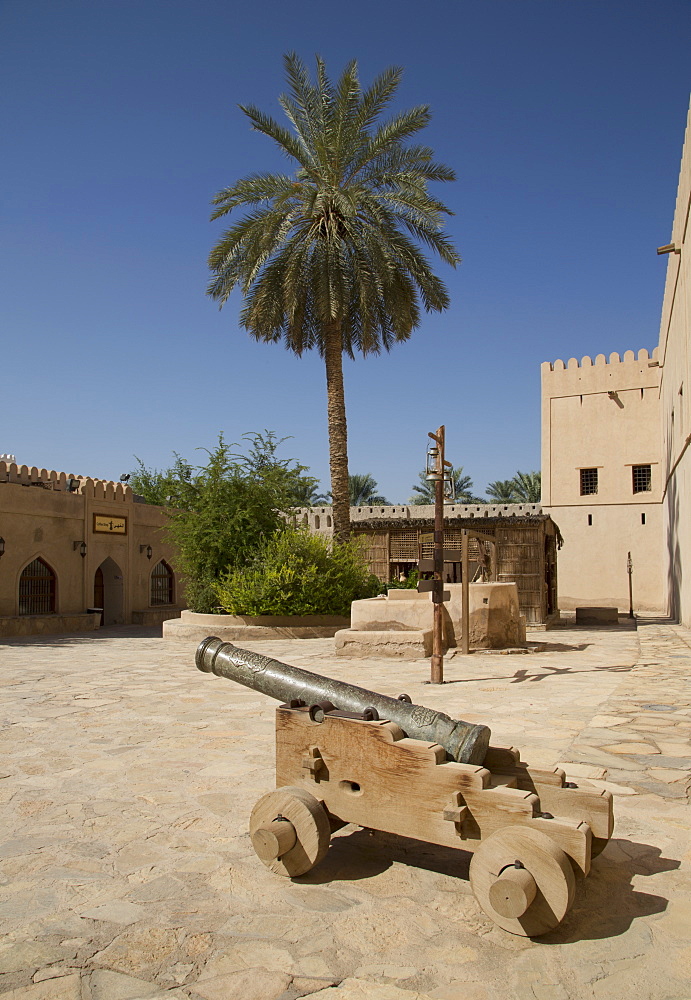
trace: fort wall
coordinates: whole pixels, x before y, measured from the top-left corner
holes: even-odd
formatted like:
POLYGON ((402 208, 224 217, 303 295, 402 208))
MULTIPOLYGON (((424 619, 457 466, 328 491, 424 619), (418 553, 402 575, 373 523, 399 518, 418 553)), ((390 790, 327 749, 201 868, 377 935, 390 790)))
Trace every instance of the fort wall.
POLYGON ((660 327, 659 356, 661 371, 661 395, 663 526, 664 580, 670 613, 691 628, 691 448, 691 292, 690 206, 691 202, 691 109, 687 122, 667 264, 666 278, 660 327))
POLYGON ((89 607, 104 607, 104 624, 128 624, 134 621, 152 622, 175 616, 184 604, 183 584, 173 569, 174 549, 166 539, 167 514, 162 508, 137 502, 129 485, 0 461, 0 530, 5 548, 0 561, 0 636, 35 632, 61 631, 60 623, 86 612, 89 607), (19 582, 28 566, 38 559, 43 561, 53 575, 52 610, 42 615, 24 615, 19 582), (162 559, 173 572, 173 601, 159 613, 157 596, 152 602, 152 574, 162 559), (18 632, 17 617, 26 617, 18 632))

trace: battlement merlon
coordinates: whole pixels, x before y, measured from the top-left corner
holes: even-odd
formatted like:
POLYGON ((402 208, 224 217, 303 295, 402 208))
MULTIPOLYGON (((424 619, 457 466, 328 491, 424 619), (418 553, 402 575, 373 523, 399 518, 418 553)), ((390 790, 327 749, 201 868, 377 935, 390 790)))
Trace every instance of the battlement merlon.
POLYGON ((131 488, 123 483, 96 479, 44 469, 0 461, 0 482, 26 486, 42 486, 46 489, 74 494, 98 500, 121 502, 130 502, 132 497, 131 488))
POLYGON ((625 352, 622 359, 616 351, 607 358, 604 354, 597 355, 594 361, 587 355, 580 360, 571 357, 566 363, 560 359, 553 362, 544 362, 541 367, 543 397, 623 391, 634 389, 659 388, 661 375, 657 357, 657 347, 650 353, 645 348, 638 351, 637 357, 631 350, 625 352))

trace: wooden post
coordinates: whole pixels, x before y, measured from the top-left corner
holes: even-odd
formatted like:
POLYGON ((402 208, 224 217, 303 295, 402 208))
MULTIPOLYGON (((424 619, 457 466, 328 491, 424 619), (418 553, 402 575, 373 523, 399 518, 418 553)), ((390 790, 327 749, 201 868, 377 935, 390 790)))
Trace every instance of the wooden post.
POLYGON ((432 437, 436 441, 438 448, 436 471, 440 474, 435 483, 434 555, 434 579, 438 592, 432 591, 433 609, 433 648, 431 660, 431 672, 430 683, 443 684, 443 631, 444 619, 443 586, 444 534, 444 483, 443 479, 444 469, 444 456, 445 428, 443 424, 432 437))
POLYGON ((462 563, 462 653, 466 656, 469 652, 469 545, 468 530, 462 529, 462 547, 461 551, 462 563))

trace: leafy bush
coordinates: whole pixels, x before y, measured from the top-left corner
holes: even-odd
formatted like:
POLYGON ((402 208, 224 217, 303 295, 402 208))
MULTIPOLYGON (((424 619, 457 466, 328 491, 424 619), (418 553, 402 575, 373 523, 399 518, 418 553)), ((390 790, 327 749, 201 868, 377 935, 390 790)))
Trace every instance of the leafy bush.
POLYGON ((208 453, 209 459, 206 465, 190 470, 187 480, 177 479, 177 495, 184 500, 185 508, 172 511, 166 533, 177 549, 175 564, 184 577, 186 602, 191 610, 208 614, 216 610, 217 602, 215 588, 220 575, 230 567, 240 567, 246 564, 263 541, 286 527, 280 511, 289 509, 287 498, 281 495, 273 483, 247 477, 233 459, 221 436, 217 447, 208 453))
POLYGON ((336 544, 300 529, 291 528, 263 542, 245 568, 230 568, 216 585, 216 600, 228 613, 242 615, 307 615, 314 614, 349 615, 351 601, 374 596, 380 592, 380 582, 368 572, 361 543, 356 541, 336 544))

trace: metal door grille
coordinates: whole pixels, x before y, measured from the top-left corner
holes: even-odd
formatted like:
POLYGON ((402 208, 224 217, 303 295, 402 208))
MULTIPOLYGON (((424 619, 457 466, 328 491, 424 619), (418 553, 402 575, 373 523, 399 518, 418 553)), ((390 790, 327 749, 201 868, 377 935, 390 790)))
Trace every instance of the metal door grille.
POLYGON ((165 605, 173 603, 173 589, 174 575, 172 570, 163 559, 153 568, 151 579, 151 605, 165 605))
POLYGON ((55 612, 55 575, 45 562, 41 559, 37 558, 27 565, 21 575, 19 583, 19 615, 31 615, 50 614, 55 612))

